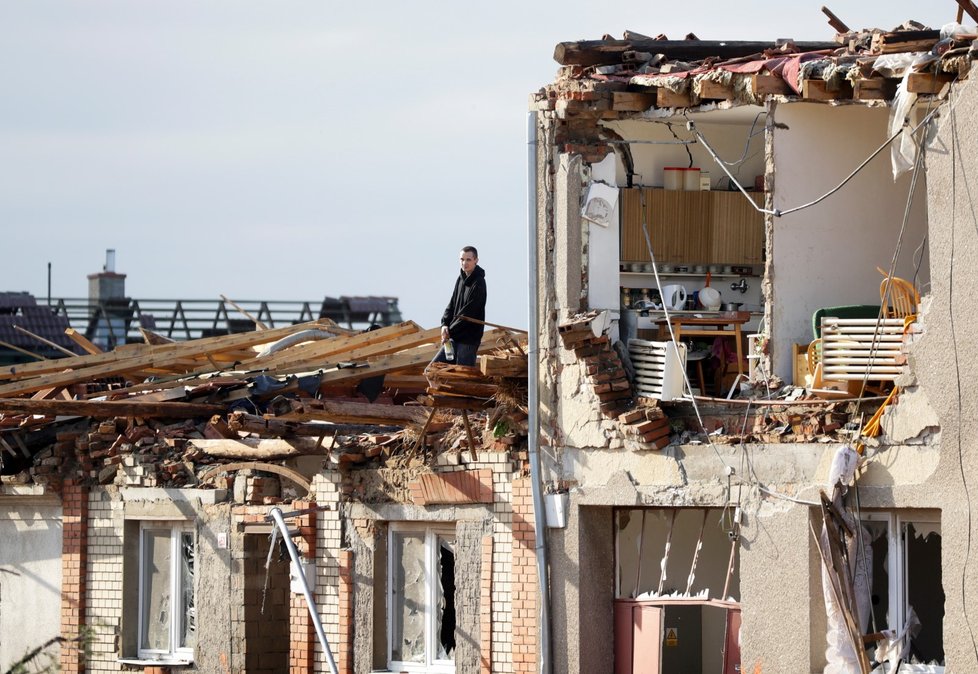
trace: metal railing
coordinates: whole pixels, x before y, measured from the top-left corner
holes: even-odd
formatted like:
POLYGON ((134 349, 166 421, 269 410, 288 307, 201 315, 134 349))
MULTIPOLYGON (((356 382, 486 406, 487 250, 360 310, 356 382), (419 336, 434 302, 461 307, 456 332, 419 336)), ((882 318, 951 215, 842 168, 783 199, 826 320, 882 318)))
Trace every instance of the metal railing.
POLYGON ((124 298, 93 301, 86 298, 52 298, 49 305, 54 313, 65 317, 73 328, 104 349, 124 343, 143 340, 141 327, 170 339, 180 340, 250 331, 254 329, 254 320, 261 321, 268 329, 324 318, 328 318, 349 329, 363 329, 373 324, 390 325, 401 321, 396 297, 330 297, 319 301, 265 300, 235 300, 233 304, 225 299, 146 299, 124 298))

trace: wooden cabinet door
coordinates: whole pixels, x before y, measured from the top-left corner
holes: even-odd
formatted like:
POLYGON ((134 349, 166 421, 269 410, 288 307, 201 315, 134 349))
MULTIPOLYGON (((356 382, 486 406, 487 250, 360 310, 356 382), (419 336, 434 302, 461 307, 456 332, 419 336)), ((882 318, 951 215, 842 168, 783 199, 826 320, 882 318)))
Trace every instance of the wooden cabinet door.
MULTIPOLYGON (((709 262, 738 265, 759 263, 763 261, 763 252, 765 241, 763 215, 752 207, 740 192, 713 192, 712 204, 711 227, 712 231, 709 262)), ((765 194, 761 193, 751 193, 751 200, 763 207, 765 194)))
MULTIPOLYGON (((621 220, 620 239, 620 260, 627 262, 646 262, 650 260, 642 229, 643 212, 642 207, 642 196, 639 188, 621 189, 620 202, 620 216, 621 220)), ((646 212, 648 209, 648 198, 646 194, 646 212)), ((647 195, 651 190, 646 190, 647 195)))
POLYGON ((710 256, 712 235, 712 206, 711 193, 707 191, 682 191, 677 193, 680 206, 680 222, 674 233, 677 238, 675 262, 695 264, 708 262, 710 256))

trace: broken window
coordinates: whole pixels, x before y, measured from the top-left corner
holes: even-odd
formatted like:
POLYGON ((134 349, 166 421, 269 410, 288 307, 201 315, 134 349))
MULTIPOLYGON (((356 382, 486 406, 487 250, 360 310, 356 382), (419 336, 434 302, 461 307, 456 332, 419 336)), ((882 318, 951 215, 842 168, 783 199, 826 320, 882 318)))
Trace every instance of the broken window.
POLYGON ((391 669, 413 672, 454 672, 455 632, 455 565, 454 532, 451 528, 393 526, 390 534, 389 577, 389 665, 391 669))
POLYGON ((923 511, 888 512, 863 513, 864 532, 869 534, 862 544, 866 553, 858 555, 872 568, 871 583, 872 623, 869 631, 894 630, 898 635, 908 630, 909 639, 901 645, 906 648, 905 662, 944 664, 943 634, 944 600, 941 559, 942 549, 941 527, 938 513, 923 511))
POLYGON ((186 524, 145 522, 140 526, 139 572, 138 653, 140 659, 147 659, 188 662, 192 660, 196 631, 196 616, 194 594, 194 582, 196 550, 193 530, 186 524))

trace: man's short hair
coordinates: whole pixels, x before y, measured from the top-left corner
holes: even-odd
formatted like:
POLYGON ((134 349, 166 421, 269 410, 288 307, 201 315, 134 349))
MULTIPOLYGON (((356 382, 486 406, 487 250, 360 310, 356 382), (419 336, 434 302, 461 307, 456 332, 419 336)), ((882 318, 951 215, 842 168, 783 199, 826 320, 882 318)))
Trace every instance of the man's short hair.
POLYGON ((478 252, 475 246, 465 246, 460 250, 464 253, 472 253, 475 258, 478 259, 478 252))

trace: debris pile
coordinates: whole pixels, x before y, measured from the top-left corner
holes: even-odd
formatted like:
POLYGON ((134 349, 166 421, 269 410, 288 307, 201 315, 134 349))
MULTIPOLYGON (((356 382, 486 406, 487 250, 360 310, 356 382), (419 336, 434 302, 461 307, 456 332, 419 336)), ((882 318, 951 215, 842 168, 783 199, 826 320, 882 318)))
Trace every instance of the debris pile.
POLYGON ((488 331, 483 340, 478 368, 436 364, 425 378, 425 369, 438 348, 440 329, 424 330, 411 321, 357 334, 323 319, 295 326, 172 343, 146 336, 146 343, 126 345, 115 350, 0 368, 0 471, 4 484, 40 483, 58 491, 66 478, 92 484, 152 487, 215 486, 230 488, 230 474, 240 469, 254 474, 243 491, 249 502, 275 500, 262 485, 263 475, 274 474, 307 487, 307 479, 284 464, 310 454, 341 468, 368 463, 404 465, 411 456, 430 466, 439 452, 468 448, 473 453, 490 444, 497 452, 520 446, 526 431, 526 356, 521 346, 503 330, 488 331))

